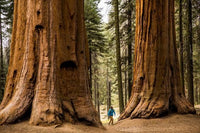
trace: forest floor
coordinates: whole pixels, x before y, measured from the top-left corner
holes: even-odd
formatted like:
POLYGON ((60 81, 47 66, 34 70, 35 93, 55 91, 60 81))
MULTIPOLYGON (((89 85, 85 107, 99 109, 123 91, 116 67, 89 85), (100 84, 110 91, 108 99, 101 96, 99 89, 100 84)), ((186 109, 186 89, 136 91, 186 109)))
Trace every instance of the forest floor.
MULTIPOLYGON (((187 114, 187 115, 174 114, 170 114, 170 115, 160 118, 152 119, 128 119, 117 122, 115 120, 115 124, 111 126, 106 123, 103 123, 106 130, 93 127, 82 125, 84 124, 78 124, 74 125, 69 123, 66 123, 58 127, 52 126, 48 127, 44 127, 34 126, 28 124, 28 121, 20 122, 16 124, 13 124, 0 126, 0 133, 67 133, 119 133, 133 132, 138 133, 200 133, 200 116, 198 115, 187 114)), ((198 114, 200 113, 200 105, 199 105, 197 106, 196 106, 198 114)))

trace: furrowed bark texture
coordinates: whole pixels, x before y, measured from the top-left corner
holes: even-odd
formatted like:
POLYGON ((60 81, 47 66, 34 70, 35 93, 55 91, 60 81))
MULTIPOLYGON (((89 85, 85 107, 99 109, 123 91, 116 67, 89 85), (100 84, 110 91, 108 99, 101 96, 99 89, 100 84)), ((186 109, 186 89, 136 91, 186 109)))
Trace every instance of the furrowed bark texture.
POLYGON ((136 3, 136 37, 135 56, 134 73, 133 82, 132 95, 128 104, 124 112, 120 116, 119 120, 124 119, 128 117, 133 118, 139 117, 140 118, 145 118, 158 117, 163 115, 171 111, 176 111, 179 113, 195 113, 194 107, 188 102, 184 96, 181 86, 179 69, 177 51, 175 43, 174 10, 174 0, 137 0, 136 3))
POLYGON ((6 86, 3 100, 0 107, 0 124, 4 124, 14 122, 18 119, 24 116, 25 113, 31 109, 30 123, 36 125, 49 125, 61 123, 65 121, 72 122, 82 121, 95 126, 102 126, 95 109, 92 104, 88 81, 88 48, 86 38, 83 16, 83 0, 50 0, 46 1, 36 0, 15 0, 13 32, 12 36, 10 65, 7 77, 6 86))

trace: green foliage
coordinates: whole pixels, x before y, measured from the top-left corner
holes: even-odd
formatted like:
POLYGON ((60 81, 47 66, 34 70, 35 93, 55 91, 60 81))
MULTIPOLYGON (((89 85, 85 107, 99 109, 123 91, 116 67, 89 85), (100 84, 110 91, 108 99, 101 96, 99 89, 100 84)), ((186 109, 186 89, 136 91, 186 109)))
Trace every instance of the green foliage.
POLYGON ((103 52, 104 52, 105 39, 103 33, 101 32, 103 32, 101 20, 101 16, 99 12, 98 6, 99 0, 85 0, 84 11, 85 9, 85 22, 87 33, 89 46, 92 52, 97 52, 99 54, 103 52))
POLYGON ((13 14, 14 6, 14 1, 12 0, 0 0, 1 14, 3 16, 2 18, 2 22, 4 25, 5 31, 3 32, 7 32, 7 36, 6 37, 10 36, 10 35, 12 31, 13 14))
POLYGON ((104 71, 103 71, 105 67, 104 64, 104 60, 101 59, 104 58, 104 53, 107 53, 107 51, 106 47, 107 41, 104 35, 103 25, 101 21, 102 16, 100 15, 100 11, 98 8, 99 0, 85 0, 84 6, 85 14, 85 23, 87 32, 88 42, 90 51, 91 59, 90 57, 91 71, 90 69, 91 77, 90 79, 92 83, 92 89, 94 101, 98 93, 94 90, 98 90, 100 94, 99 100, 100 104, 103 103, 105 103, 105 98, 106 92, 105 88, 106 86, 103 75, 104 77, 105 75, 104 71))
POLYGON ((3 46, 8 46, 5 48, 9 49, 9 42, 11 35, 13 17, 13 7, 14 5, 13 0, 0 0, 0 15, 1 19, 0 23, 1 25, 0 34, 2 38, 0 39, 1 41, 1 48, 2 46, 0 53, 0 71, 0 101, 2 100, 3 96, 4 87, 6 78, 7 68, 8 65, 6 60, 8 59, 8 55, 7 57, 4 51, 3 46))
MULTIPOLYGON (((200 84, 200 59, 200 27, 200 5, 199 7, 200 2, 197 0, 193 0, 192 3, 192 25, 193 43, 193 77, 195 98, 197 94, 196 95, 197 91, 195 91, 199 88, 200 84)), ((187 36, 186 29, 187 20, 186 17, 187 17, 186 12, 186 2, 187 1, 183 0, 182 4, 183 6, 183 11, 182 17, 183 23, 183 46, 184 44, 183 50, 184 74, 186 73, 186 63, 185 58, 186 60, 186 47, 185 47, 187 42, 186 41, 187 36)), ((179 48, 179 27, 178 23, 179 21, 178 17, 179 13, 179 3, 178 5, 179 0, 176 0, 175 3, 175 15, 176 33, 176 40, 178 48, 178 52, 180 51, 179 48)), ((195 101, 197 105, 197 98, 196 98, 195 101)), ((186 97, 187 95, 187 90, 186 92, 186 97)), ((183 78, 186 78, 186 74, 185 77, 183 78)), ((185 89, 187 89, 186 87, 185 89)), ((186 81, 185 82, 186 84, 186 81)))
MULTIPOLYGON (((128 0, 125 1, 119 0, 119 21, 120 35, 121 53, 121 61, 122 75, 123 89, 125 89, 127 90, 128 68, 130 67, 132 71, 133 64, 128 65, 127 60, 128 62, 128 45, 130 40, 129 36, 132 34, 131 40, 133 48, 132 46, 131 50, 133 54, 134 52, 134 48, 133 41, 134 43, 135 25, 135 1, 133 0, 131 2, 130 9, 129 8, 129 5, 128 0), (132 16, 131 17, 132 24, 131 31, 129 31, 128 22, 128 16, 129 10, 132 10, 131 11, 132 16), (126 72, 126 76, 125 74, 126 72), (126 88, 125 87, 126 85, 126 88)), ((115 33, 114 35, 115 27, 115 22, 114 13, 115 15, 114 8, 114 1, 112 0, 109 4, 113 7, 109 13, 109 21, 107 25, 106 24, 106 29, 108 30, 107 34, 110 34, 109 38, 110 46, 111 44, 114 50, 115 48, 115 33)), ((114 92, 117 92, 117 88, 116 75, 117 71, 116 68, 116 59, 113 64, 115 67, 111 68, 113 72, 112 74, 111 72, 111 77, 115 78, 114 79, 114 87, 113 85, 114 92)), ((113 53, 112 57, 115 56, 115 51, 113 51, 113 53)), ((125 94, 124 92, 124 97, 128 97, 125 94)))

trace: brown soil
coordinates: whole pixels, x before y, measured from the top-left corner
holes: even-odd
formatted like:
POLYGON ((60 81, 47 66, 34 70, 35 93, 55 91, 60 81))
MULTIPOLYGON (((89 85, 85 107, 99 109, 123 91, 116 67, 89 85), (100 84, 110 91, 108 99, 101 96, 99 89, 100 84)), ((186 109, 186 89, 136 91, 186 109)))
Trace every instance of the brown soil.
MULTIPOLYGON (((111 133, 113 132, 112 131, 108 129, 109 130, 101 129, 89 126, 86 126, 82 124, 78 124, 74 125, 69 123, 66 123, 60 126, 56 127, 57 126, 43 127, 37 126, 33 126, 27 123, 29 122, 27 121, 19 123, 16 124, 8 125, 6 125, 0 126, 0 133, 105 133, 111 133)), ((112 133, 119 133, 121 132, 116 132, 116 131, 112 133)))
POLYGON ((88 126, 86 126, 82 124, 78 124, 74 125, 69 123, 64 124, 57 127, 55 126, 45 127, 33 126, 28 124, 28 121, 21 122, 16 124, 6 125, 0 126, 0 133, 67 133, 116 133, 125 132, 146 133, 200 133, 200 116, 196 115, 190 115, 192 114, 184 115, 172 114, 165 117, 153 119, 131 119, 133 120, 128 119, 120 121, 116 124, 112 126, 108 126, 107 124, 104 124, 106 130, 88 126))
POLYGON ((113 128, 118 131, 130 132, 141 133, 200 133, 200 116, 196 115, 189 114, 185 115, 175 114, 171 114, 169 115, 161 118, 151 119, 128 119, 120 121, 115 125, 111 128, 113 128))

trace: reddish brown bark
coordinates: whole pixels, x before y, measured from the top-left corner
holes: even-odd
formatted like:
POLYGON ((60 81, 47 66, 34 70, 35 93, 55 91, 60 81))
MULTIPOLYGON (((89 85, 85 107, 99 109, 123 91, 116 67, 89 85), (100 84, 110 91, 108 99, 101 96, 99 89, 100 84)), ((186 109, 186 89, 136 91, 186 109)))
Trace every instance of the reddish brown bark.
POLYGON ((68 121, 73 123, 79 121, 83 121, 91 125, 98 126, 102 126, 97 113, 92 104, 88 81, 88 46, 86 42, 86 38, 83 15, 83 0, 50 0, 46 1, 36 0, 15 0, 13 32, 12 36, 10 65, 7 77, 6 86, 3 100, 0 107, 0 124, 10 123, 15 121, 21 117, 31 108, 31 114, 30 123, 36 125, 51 125, 68 121))
POLYGON ((132 91, 132 95, 128 104, 125 110, 121 115, 119 119, 124 119, 128 117, 133 118, 138 117, 143 118, 158 117, 172 111, 175 111, 179 113, 194 113, 195 111, 194 107, 188 102, 184 96, 181 85, 179 67, 178 62, 177 51, 175 41, 174 9, 174 0, 136 0, 136 34, 135 38, 136 42, 135 47, 135 58, 133 84, 132 91))

